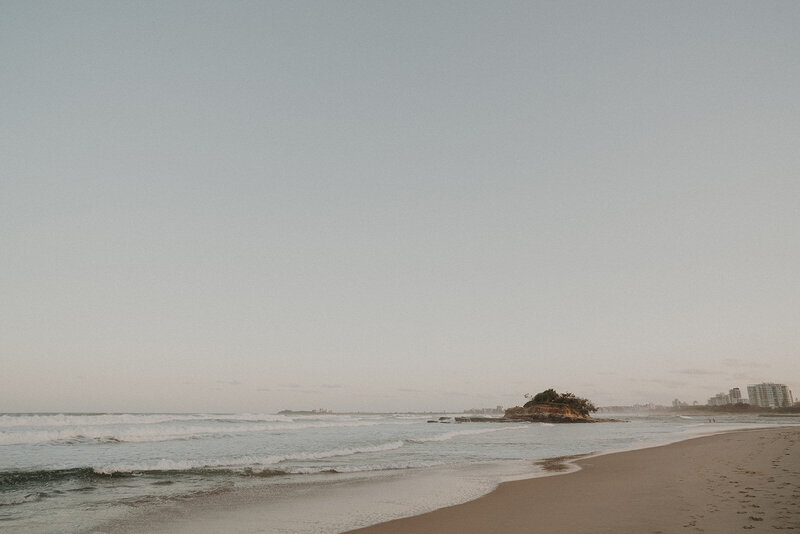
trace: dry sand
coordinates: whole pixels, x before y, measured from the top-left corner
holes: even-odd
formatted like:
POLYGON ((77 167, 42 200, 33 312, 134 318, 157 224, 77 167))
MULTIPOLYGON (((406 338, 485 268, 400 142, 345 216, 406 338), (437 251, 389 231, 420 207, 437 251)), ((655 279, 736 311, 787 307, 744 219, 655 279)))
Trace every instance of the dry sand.
POLYGON ((700 438, 660 447, 586 458, 575 461, 582 470, 561 475, 503 483, 493 492, 477 500, 413 517, 396 520, 353 531, 362 534, 412 533, 416 534, 523 533, 669 533, 686 532, 729 533, 742 531, 765 532, 800 530, 800 427, 784 427, 773 429, 742 431, 700 438))

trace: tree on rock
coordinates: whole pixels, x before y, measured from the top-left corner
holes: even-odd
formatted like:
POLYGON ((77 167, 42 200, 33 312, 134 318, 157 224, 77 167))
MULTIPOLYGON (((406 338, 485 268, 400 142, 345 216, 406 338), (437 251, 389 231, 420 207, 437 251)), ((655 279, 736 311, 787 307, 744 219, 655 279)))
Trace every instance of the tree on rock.
POLYGON ((551 388, 546 390, 535 395, 532 400, 527 404, 534 403, 558 403, 560 396, 554 389, 551 388))
MULTIPOLYGON (((527 408, 536 404, 558 404, 565 405, 583 416, 589 416, 590 413, 598 410, 592 402, 587 399, 579 397, 569 392, 561 394, 557 393, 554 389, 550 388, 533 396, 531 400, 525 403, 523 407, 527 408)), ((526 394, 526 399, 530 396, 526 394)))

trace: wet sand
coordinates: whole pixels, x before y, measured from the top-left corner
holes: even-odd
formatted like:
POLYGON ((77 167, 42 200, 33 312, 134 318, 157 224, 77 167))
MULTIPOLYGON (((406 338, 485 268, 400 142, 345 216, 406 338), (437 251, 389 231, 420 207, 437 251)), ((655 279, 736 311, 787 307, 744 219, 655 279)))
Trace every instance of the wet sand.
MULTIPOLYGON (((581 469, 574 473, 504 483, 491 493, 474 501, 441 509, 421 515, 392 521, 352 531, 359 534, 381 534, 558 533, 647 533, 703 532, 710 533, 800 531, 800 427, 784 427, 771 429, 740 431, 694 439, 660 447, 604 455, 576 460, 581 469)), ((553 471, 560 471, 564 461, 552 461, 553 471)))

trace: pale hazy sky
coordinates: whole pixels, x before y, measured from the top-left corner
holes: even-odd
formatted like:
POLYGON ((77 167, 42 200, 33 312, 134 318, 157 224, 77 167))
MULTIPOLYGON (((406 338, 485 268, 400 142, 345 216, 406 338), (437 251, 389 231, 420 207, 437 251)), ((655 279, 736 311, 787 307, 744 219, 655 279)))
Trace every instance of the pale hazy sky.
POLYGON ((800 2, 461 2, 7 1, 0 2, 0 411, 271 411, 287 408, 450 410, 521 402, 523 393, 554 387, 590 397, 599 404, 700 399, 757 381, 783 381, 800 394, 800 2))

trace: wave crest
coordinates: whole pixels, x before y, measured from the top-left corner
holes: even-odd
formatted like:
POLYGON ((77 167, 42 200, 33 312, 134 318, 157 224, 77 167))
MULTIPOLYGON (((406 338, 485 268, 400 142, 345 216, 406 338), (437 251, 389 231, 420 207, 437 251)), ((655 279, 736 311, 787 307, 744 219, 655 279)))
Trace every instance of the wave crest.
POLYGON ((112 414, 105 413, 99 414, 76 414, 60 413, 58 414, 6 414, 0 415, 0 428, 33 427, 95 426, 126 425, 142 425, 180 422, 180 423, 210 421, 237 422, 293 422, 292 418, 283 415, 246 413, 242 414, 132 414, 128 413, 112 414))
POLYGON ((448 432, 434 436, 428 437, 407 439, 409 442, 418 443, 422 443, 446 441, 455 438, 464 436, 484 434, 503 431, 524 429, 524 426, 515 426, 511 427, 494 428, 475 430, 456 431, 448 432))
POLYGON ((64 444, 95 442, 102 443, 129 442, 156 442, 202 438, 258 432, 281 431, 292 431, 316 428, 331 428, 364 427, 383 425, 401 425, 410 423, 398 421, 355 421, 325 422, 321 421, 302 423, 293 422, 270 424, 256 424, 252 422, 213 422, 207 424, 164 424, 148 426, 137 425, 124 428, 113 429, 103 426, 79 426, 68 428, 0 431, 0 445, 10 445, 33 444, 53 442, 64 444))
POLYGON ((152 462, 144 462, 136 464, 113 464, 93 467, 93 472, 105 475, 148 472, 185 471, 196 469, 234 468, 255 470, 257 466, 269 466, 291 461, 319 460, 336 457, 393 450, 404 446, 403 441, 392 441, 380 445, 312 452, 282 455, 256 456, 245 456, 233 458, 208 459, 204 460, 175 460, 163 459, 152 462))

